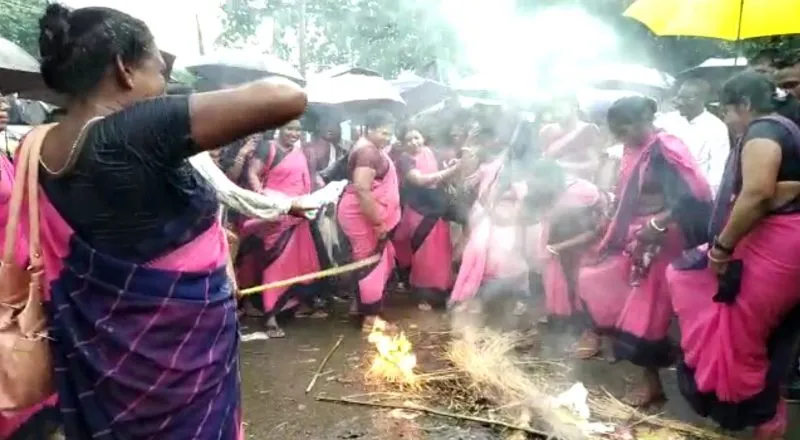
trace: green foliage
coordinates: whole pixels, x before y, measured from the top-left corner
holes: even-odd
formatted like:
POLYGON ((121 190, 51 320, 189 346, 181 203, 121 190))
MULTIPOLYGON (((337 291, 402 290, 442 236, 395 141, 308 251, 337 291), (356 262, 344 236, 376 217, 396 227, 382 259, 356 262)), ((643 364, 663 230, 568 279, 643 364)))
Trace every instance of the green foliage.
POLYGON ((28 52, 33 55, 38 57, 38 39, 39 33, 38 20, 43 14, 48 3, 47 0, 0 0, 0 36, 9 40, 19 45, 28 52))
POLYGON ((265 0, 257 3, 227 0, 222 8, 224 15, 224 31, 216 43, 228 47, 251 44, 259 26, 266 17, 271 17, 276 24, 274 53, 283 58, 290 58, 296 45, 298 30, 300 26, 302 5, 305 4, 306 13, 305 56, 308 65, 320 70, 338 65, 351 63, 378 71, 383 75, 392 76, 404 69, 415 69, 438 59, 456 61, 457 35, 436 8, 437 1, 409 0, 265 0))

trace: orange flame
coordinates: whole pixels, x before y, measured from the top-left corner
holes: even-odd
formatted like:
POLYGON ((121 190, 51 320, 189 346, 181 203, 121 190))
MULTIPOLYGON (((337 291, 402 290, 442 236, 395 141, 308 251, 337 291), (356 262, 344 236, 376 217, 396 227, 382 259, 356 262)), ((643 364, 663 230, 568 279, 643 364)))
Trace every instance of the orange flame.
POLYGON ((368 373, 368 377, 384 379, 391 382, 411 384, 415 382, 416 378, 414 371, 417 361, 416 356, 412 350, 412 345, 403 332, 395 336, 387 334, 387 323, 381 319, 377 317, 367 341, 375 346, 377 352, 368 373))

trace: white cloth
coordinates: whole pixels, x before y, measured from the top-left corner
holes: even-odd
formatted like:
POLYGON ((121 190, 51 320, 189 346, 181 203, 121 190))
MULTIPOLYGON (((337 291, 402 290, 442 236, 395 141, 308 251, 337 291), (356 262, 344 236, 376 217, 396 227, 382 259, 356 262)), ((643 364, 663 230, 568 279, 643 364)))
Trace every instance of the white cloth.
POLYGON ((213 187, 220 202, 225 206, 248 216, 268 220, 273 220, 288 213, 292 204, 292 198, 280 193, 272 191, 267 194, 261 194, 241 188, 230 180, 212 159, 208 152, 193 155, 189 160, 194 167, 213 187))
POLYGON ((705 111, 690 121, 677 114, 684 122, 680 122, 673 113, 664 115, 660 123, 667 125, 660 127, 682 139, 687 145, 715 194, 721 182, 728 156, 730 152, 730 141, 728 129, 725 123, 708 111, 705 111))

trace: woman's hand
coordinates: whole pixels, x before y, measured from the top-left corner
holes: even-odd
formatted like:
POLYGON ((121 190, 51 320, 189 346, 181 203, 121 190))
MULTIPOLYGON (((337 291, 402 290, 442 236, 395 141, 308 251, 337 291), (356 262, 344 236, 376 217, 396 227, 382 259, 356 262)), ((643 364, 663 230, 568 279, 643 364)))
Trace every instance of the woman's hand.
POLYGON ((713 246, 708 252, 708 268, 714 272, 719 278, 724 275, 727 269, 728 265, 731 260, 731 255, 713 246))
POLYGON ((319 207, 310 205, 304 202, 301 197, 293 200, 290 208, 288 214, 295 217, 306 218, 306 214, 309 212, 319 208, 319 207))
POLYGON ((645 244, 655 244, 660 243, 663 239, 666 232, 666 228, 662 228, 654 225, 654 221, 650 220, 637 234, 637 241, 641 242, 645 244))

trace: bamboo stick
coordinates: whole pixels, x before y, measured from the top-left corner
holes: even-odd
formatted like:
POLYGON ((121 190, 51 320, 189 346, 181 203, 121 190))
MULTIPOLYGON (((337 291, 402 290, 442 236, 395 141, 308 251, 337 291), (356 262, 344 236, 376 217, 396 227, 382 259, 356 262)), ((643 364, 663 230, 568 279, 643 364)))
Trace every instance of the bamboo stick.
POLYGON ((313 273, 301 275, 287 279, 245 289, 239 291, 239 297, 259 293, 266 290, 284 287, 303 282, 334 276, 353 271, 366 267, 379 261, 382 254, 377 254, 363 260, 313 273))
POLYGON ((306 395, 311 391, 320 376, 322 371, 329 360, 335 351, 336 351, 343 341, 345 335, 340 335, 338 339, 328 352, 319 365, 305 391, 306 395))
POLYGON ((379 408, 396 409, 400 409, 425 413, 441 417, 473 422, 495 426, 523 432, 542 438, 549 438, 549 435, 541 431, 529 427, 513 425, 513 424, 497 420, 492 420, 475 416, 453 413, 434 409, 415 404, 407 404, 403 405, 378 402, 361 401, 345 397, 337 398, 322 396, 316 396, 317 401, 333 403, 340 403, 365 406, 379 408))

